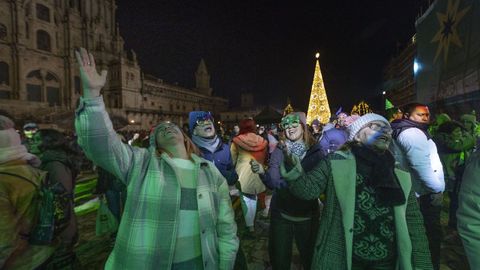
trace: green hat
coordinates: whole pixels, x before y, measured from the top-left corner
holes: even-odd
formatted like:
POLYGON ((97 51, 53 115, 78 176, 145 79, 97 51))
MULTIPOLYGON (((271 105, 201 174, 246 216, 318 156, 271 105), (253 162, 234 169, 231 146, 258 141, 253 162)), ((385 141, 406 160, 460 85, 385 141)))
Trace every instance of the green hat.
POLYGON ((390 110, 388 109, 394 108, 394 106, 392 102, 390 100, 386 99, 385 100, 385 110, 390 110))

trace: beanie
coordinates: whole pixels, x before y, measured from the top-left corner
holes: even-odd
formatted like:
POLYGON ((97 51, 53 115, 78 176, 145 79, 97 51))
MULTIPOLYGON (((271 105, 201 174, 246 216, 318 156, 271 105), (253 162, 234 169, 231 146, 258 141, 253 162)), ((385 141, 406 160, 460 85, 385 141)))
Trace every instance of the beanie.
POLYGON ((314 119, 311 123, 312 126, 316 125, 317 126, 321 125, 320 124, 320 121, 318 119, 314 119))
POLYGON ((189 132, 192 133, 196 125, 197 120, 206 119, 210 119, 213 123, 214 121, 214 119, 211 113, 207 111, 191 111, 189 114, 189 132))
POLYGON ((373 121, 379 121, 383 122, 388 125, 390 125, 387 119, 386 120, 383 116, 373 113, 367 113, 351 123, 351 124, 347 126, 347 130, 349 134, 348 141, 352 141, 356 134, 363 128, 368 124, 373 121))
POLYGON ((24 131, 26 129, 38 129, 38 125, 35 123, 30 122, 30 123, 25 124, 23 127, 24 131))

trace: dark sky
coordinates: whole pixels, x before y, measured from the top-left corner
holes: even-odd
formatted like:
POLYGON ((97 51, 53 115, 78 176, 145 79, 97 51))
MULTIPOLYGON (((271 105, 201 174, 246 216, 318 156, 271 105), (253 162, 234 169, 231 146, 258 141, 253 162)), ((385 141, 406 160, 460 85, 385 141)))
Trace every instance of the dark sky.
POLYGON ((190 87, 194 86, 194 73, 201 58, 205 59, 211 78, 211 84, 216 95, 230 98, 235 106, 240 92, 254 92, 256 103, 273 105, 279 107, 285 106, 286 98, 290 97, 295 108, 306 111, 313 75, 316 51, 321 52, 320 63, 331 107, 335 110, 339 106, 350 109, 352 104, 381 93, 382 69, 397 52, 397 43, 405 44, 415 32, 414 21, 420 10, 419 0, 375 0, 361 1, 351 0, 315 1, 263 1, 259 0, 223 1, 201 1, 117 0, 117 15, 121 33, 125 40, 125 48, 135 50, 143 70, 167 81, 190 87))

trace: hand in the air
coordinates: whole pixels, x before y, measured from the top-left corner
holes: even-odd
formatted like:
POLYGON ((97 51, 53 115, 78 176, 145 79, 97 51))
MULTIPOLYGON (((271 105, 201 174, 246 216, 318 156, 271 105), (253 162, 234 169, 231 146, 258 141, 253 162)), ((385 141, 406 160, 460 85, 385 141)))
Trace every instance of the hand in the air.
POLYGON ((250 164, 252 172, 253 172, 257 174, 264 174, 265 172, 265 171, 262 165, 255 160, 253 159, 251 159, 250 162, 250 164))
POLYGON ((75 51, 76 58, 78 63, 79 63, 80 75, 82 81, 83 89, 83 98, 91 98, 100 96, 100 92, 101 88, 105 85, 106 81, 107 74, 107 70, 102 70, 100 75, 97 71, 94 58, 92 54, 87 52, 86 48, 80 48, 80 51, 75 51))

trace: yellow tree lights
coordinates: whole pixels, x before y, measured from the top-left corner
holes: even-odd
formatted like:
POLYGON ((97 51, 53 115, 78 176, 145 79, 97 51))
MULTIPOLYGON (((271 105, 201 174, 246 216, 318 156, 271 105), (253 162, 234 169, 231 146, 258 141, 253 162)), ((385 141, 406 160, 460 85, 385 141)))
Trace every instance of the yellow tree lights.
POLYGON ((307 115, 307 123, 310 124, 314 119, 318 119, 322 124, 328 123, 331 115, 327 96, 320 68, 319 62, 319 58, 320 54, 318 52, 316 55, 316 64, 312 86, 311 91, 310 98, 307 115))

